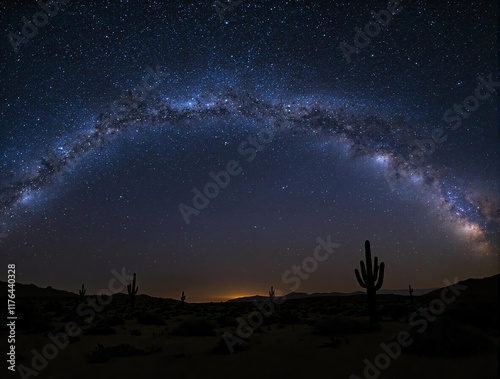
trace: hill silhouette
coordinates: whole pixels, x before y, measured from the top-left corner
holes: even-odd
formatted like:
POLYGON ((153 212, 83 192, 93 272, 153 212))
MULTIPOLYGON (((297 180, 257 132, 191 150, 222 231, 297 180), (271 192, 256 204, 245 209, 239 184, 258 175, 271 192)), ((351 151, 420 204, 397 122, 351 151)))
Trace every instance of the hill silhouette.
MULTIPOLYGON (((468 287, 464 292, 462 296, 480 299, 489 299, 498 297, 498 290, 500 282, 500 273, 493 276, 482 278, 470 278, 457 283, 468 287)), ((79 294, 68 291, 53 288, 50 286, 43 288, 31 283, 29 284, 16 283, 16 297, 21 298, 78 298, 79 294)), ((349 293, 336 292, 318 293, 307 294, 303 292, 292 292, 286 295, 287 300, 313 298, 344 297, 365 295, 365 291, 357 291, 349 293)), ((443 288, 419 289, 414 289, 414 296, 420 296, 422 299, 438 297, 444 287, 443 288)), ((268 299, 268 296, 258 295, 242 297, 227 300, 228 303, 237 302, 245 302, 262 301, 268 299)), ((408 296, 408 289, 401 289, 393 290, 387 289, 378 291, 380 295, 391 295, 408 296)), ((0 297, 5 297, 7 293, 7 282, 0 281, 0 297)), ((156 298, 145 294, 139 294, 137 298, 156 298)), ((126 293, 119 293, 114 295, 118 297, 122 296, 126 297, 126 293)), ((176 298, 172 300, 177 302, 176 298)))

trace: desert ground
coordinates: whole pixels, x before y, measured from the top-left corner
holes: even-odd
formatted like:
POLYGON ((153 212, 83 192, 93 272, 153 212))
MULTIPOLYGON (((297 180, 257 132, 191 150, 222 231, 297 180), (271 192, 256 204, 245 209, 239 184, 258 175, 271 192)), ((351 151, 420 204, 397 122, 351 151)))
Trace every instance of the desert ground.
MULTIPOLYGON (((378 295, 379 323, 369 323, 365 296, 341 296, 287 300, 266 308, 260 319, 255 302, 238 302, 183 304, 177 300, 138 295, 133 311, 126 294, 114 295, 108 304, 93 312, 81 305, 81 298, 76 295, 49 297, 28 295, 29 291, 17 300, 16 365, 33 369, 34 349, 41 353, 51 341, 49 334, 64 333, 68 324, 79 326, 77 335, 68 337, 67 346, 57 350, 55 358, 38 361, 39 369, 24 377, 60 379, 161 377, 181 379, 202 378, 317 378, 327 376, 333 378, 479 378, 484 379, 497 377, 498 345, 498 275, 487 279, 465 281, 469 287, 420 332, 408 322, 412 314, 441 296, 442 289, 413 299, 413 306, 409 296, 378 295), (380 370, 365 372, 366 360, 374 363, 383 350, 380 343, 395 344, 402 331, 408 331, 413 342, 399 353, 394 349, 395 358, 379 359, 380 370), (240 337, 237 331, 241 319, 246 320, 253 313, 254 325, 249 334, 241 338, 242 344, 233 344, 234 353, 230 353, 222 335, 240 337), (88 311, 84 316, 80 315, 82 308, 88 311)), ((8 330, 4 328, 2 339, 6 339, 8 330)), ((92 300, 92 296, 85 296, 84 303, 92 300)), ((22 377, 17 373, 11 377, 22 377)))

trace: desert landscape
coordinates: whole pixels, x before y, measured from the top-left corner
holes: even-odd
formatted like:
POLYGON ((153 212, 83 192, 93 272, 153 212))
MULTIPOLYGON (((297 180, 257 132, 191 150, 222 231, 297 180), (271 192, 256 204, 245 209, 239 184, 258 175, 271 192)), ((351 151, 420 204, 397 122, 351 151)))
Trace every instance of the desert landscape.
MULTIPOLYGON (((487 278, 466 280, 453 285, 462 294, 420 332, 421 324, 411 327, 409 318, 420 308, 428 308, 433 299, 439 299, 444 289, 437 289, 422 296, 377 295, 379 322, 375 324, 369 322, 366 295, 320 296, 316 297, 303 294, 289 294, 290 299, 274 299, 274 310, 267 305, 271 301, 264 296, 218 303, 187 303, 181 300, 156 298, 137 294, 135 309, 131 309, 131 297, 127 294, 115 294, 100 311, 88 312, 93 307, 87 306, 85 317, 78 315, 79 304, 97 304, 92 295, 83 296, 50 288, 39 288, 33 285, 17 285, 18 299, 17 350, 18 370, 21 365, 33 369, 33 363, 38 364, 37 378, 70 379, 85 378, 134 377, 203 378, 299 378, 304 377, 365 378, 495 378, 498 373, 498 286, 500 275, 487 278), (53 343, 49 336, 64 333, 67 323, 77 324, 79 333, 68 338, 67 344, 54 358, 33 362, 33 348, 43 354, 45 345, 53 343), (385 352, 380 343, 394 343, 402 331, 408 331, 413 342, 399 351, 392 345, 394 359, 390 358, 386 368, 368 370, 365 377, 366 359, 375 365, 377 355, 385 352), (242 343, 230 342, 237 338, 240 319, 251 325, 242 343), (258 309, 262 317, 255 316, 258 309)), ((380 357, 376 362, 385 368, 386 362, 380 357)), ((1 339, 8 338, 5 329, 1 339)), ((1 288, 6 289, 6 282, 1 282, 1 288)), ((61 346, 66 339, 59 337, 61 346)))
POLYGON ((498 39, 499 1, 315 0, 9 0, 0 2, 1 47, 0 74, 0 300, 2 307, 0 333, 4 355, 0 379, 317 379, 499 379, 500 185, 498 39))

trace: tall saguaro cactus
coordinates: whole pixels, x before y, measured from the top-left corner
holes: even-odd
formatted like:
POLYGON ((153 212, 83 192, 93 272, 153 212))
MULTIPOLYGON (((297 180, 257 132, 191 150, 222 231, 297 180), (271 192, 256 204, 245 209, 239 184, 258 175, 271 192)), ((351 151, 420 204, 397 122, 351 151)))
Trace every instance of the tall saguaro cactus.
POLYGON ((275 291, 272 285, 271 288, 269 292, 269 297, 271 302, 274 302, 275 296, 275 291))
POLYGON ((135 308, 135 295, 136 295, 138 291, 138 287, 136 287, 136 273, 134 273, 133 276, 133 280, 132 284, 128 284, 127 287, 128 294, 130 298, 131 310, 133 311, 135 308))
POLYGON ((413 290, 410 284, 409 287, 409 291, 411 303, 412 307, 414 303, 412 293, 413 295, 413 290))
POLYGON ((361 275, 357 268, 355 269, 355 273, 357 280, 361 287, 366 288, 367 293, 370 322, 375 324, 377 321, 376 298, 376 292, 382 287, 384 276, 385 263, 381 262, 379 267, 377 256, 376 256, 372 265, 370 243, 367 239, 365 242, 365 252, 366 266, 362 260, 360 261, 361 275))
POLYGON ((84 287, 84 284, 82 284, 82 286, 80 290, 79 291, 80 298, 80 302, 83 302, 84 300, 84 296, 85 298, 86 291, 84 287))
POLYGON ((180 298, 181 302, 181 306, 184 307, 186 297, 184 291, 182 291, 182 294, 180 298))

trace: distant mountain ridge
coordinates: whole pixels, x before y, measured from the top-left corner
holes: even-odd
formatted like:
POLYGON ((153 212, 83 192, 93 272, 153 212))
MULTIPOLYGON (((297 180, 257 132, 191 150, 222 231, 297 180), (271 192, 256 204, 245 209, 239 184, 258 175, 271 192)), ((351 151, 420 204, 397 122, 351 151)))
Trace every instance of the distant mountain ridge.
MULTIPOLYGON (((363 291, 357 291, 349 293, 336 292, 322 293, 317 293, 309 294, 301 292, 292 292, 286 295, 287 300, 296 299, 312 298, 325 297, 333 297, 337 296, 339 297, 354 296, 363 295, 367 294, 363 291)), ((242 297, 228 300, 227 302, 246 302, 261 301, 269 298, 268 296, 254 295, 255 296, 242 297)), ((376 293, 386 295, 396 295, 409 296, 408 289, 400 290, 381 290, 376 293)), ((413 296, 421 296, 433 292, 439 288, 431 288, 429 289, 414 289, 413 296)))
MULTIPOLYGON (((44 288, 36 286, 35 284, 25 284, 16 282, 15 287, 15 292, 16 298, 50 298, 54 299, 61 298, 73 298, 78 299, 79 295, 70 291, 55 289, 50 286, 44 288)), ((0 281, 0 298, 7 297, 8 283, 6 282, 0 281)), ((128 294, 121 292, 112 295, 118 298, 128 298, 128 294)), ((146 294, 138 294, 136 298, 155 298, 146 294)), ((175 302, 180 302, 180 300, 172 299, 165 299, 167 300, 171 300, 175 302)), ((87 296, 96 296, 96 294, 88 293, 87 296)))
MULTIPOLYGON (((55 289, 50 286, 45 288, 39 287, 34 284, 24 284, 16 282, 15 291, 17 298, 78 298, 79 294, 63 290, 55 289)), ((492 276, 479 279, 471 278, 458 282, 468 286, 466 292, 467 296, 478 297, 494 297, 498 295, 500 279, 500 273, 492 276)), ((287 299, 300 299, 330 297, 340 297, 366 295, 364 291, 357 291, 349 293, 335 292, 309 294, 301 292, 292 292, 286 295, 287 299)), ((440 293, 443 288, 433 288, 429 289, 414 289, 413 296, 433 296, 440 293)), ((255 295, 253 296, 243 297, 227 300, 227 302, 246 302, 261 301, 270 298, 267 296, 255 295)), ((388 289, 378 291, 378 294, 385 295, 389 295, 410 296, 407 289, 392 290, 388 289)), ((8 283, 0 280, 0 298, 7 297, 8 283)), ((140 294, 139 297, 152 297, 146 294, 140 294)), ((126 294, 121 293, 116 295, 126 297, 126 294)))
MULTIPOLYGON (((45 298, 63 298, 78 297, 78 294, 63 290, 55 289, 50 286, 45 288, 39 287, 34 284, 24 284, 15 282, 15 292, 16 298, 27 298, 25 297, 36 298, 42 297, 45 298)), ((0 281, 0 297, 6 297, 8 293, 8 283, 6 282, 0 281)))

